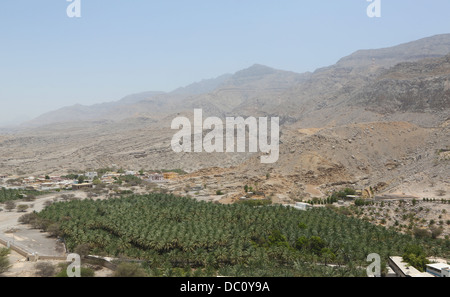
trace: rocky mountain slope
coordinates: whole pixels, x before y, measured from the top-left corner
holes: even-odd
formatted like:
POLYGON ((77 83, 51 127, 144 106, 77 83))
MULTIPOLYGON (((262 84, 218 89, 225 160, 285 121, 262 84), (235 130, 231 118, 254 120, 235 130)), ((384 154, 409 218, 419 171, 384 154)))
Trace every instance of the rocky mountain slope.
POLYGON ((394 65, 404 62, 412 62, 429 58, 442 57, 450 53, 450 34, 443 34, 383 49, 367 50, 361 50, 341 59, 334 65, 316 70, 314 73, 305 73, 301 74, 274 69, 261 65, 255 65, 231 75, 225 74, 214 79, 204 80, 176 90, 170 93, 150 92, 133 95, 131 101, 126 98, 119 101, 91 106, 82 106, 78 105, 51 112, 26 123, 26 126, 36 126, 60 122, 74 122, 82 120, 114 120, 118 121, 132 117, 148 117, 157 119, 163 114, 165 115, 190 110, 194 107, 202 107, 205 112, 217 116, 229 114, 254 116, 268 114, 275 114, 291 119, 297 120, 312 112, 328 107, 333 108, 338 104, 347 99, 355 92, 360 92, 362 87, 371 82, 394 65))
POLYGON ((16 133, 0 137, 0 173, 31 174, 52 174, 106 167, 112 164, 131 169, 169 169, 180 168, 193 173, 185 178, 213 178, 216 184, 233 193, 246 182, 257 182, 262 189, 286 199, 294 195, 319 196, 338 186, 371 187, 383 186, 379 189, 387 192, 432 195, 437 188, 449 189, 449 159, 441 152, 450 148, 450 103, 450 34, 432 37, 386 49, 359 51, 340 60, 337 64, 309 73, 300 74, 258 65, 227 75, 193 84, 170 93, 149 93, 137 94, 117 102, 96 106, 76 106, 49 113, 28 123, 31 127, 16 133), (192 116, 193 108, 202 108, 205 116, 278 116, 282 125, 281 130, 280 159, 276 164, 264 165, 259 162, 259 154, 241 153, 185 153, 177 154, 172 151, 170 141, 176 131, 170 129, 170 123, 178 115, 192 116))

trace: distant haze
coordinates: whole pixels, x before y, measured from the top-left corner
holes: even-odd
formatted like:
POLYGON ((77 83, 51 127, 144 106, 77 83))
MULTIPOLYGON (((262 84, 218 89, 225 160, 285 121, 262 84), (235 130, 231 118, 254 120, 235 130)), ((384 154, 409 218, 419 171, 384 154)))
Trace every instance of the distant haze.
POLYGON ((68 2, 62 1, 44 5, 39 1, 14 0, 0 2, 0 126, 16 124, 32 119, 46 112, 77 104, 88 105, 117 101, 129 95, 150 91, 170 92, 189 85, 192 92, 204 92, 191 83, 234 73, 257 63, 278 69, 302 73, 330 65, 358 50, 383 48, 426 37, 449 32, 448 12, 450 5, 449 0, 419 1, 404 0, 382 1, 382 18, 369 18, 366 13, 368 2, 363 0, 341 1, 307 1, 289 0, 278 2, 265 0, 189 1, 133 1, 133 3, 101 0, 97 1, 82 0, 82 17, 78 19, 67 18, 66 11, 68 2))

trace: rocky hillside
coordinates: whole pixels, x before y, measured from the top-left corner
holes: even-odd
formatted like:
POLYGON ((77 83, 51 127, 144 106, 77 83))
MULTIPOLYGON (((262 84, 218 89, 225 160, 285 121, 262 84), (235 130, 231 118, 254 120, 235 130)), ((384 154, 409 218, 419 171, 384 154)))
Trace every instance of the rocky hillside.
POLYGON ((386 192, 432 195, 437 188, 449 189, 449 158, 439 153, 450 148, 450 55, 450 35, 441 35, 385 49, 360 51, 340 60, 337 64, 309 73, 300 74, 258 65, 215 79, 203 81, 168 93, 149 93, 137 94, 117 102, 96 106, 75 106, 47 114, 31 122, 34 127, 0 137, 0 173, 21 174, 55 174, 117 165, 128 169, 168 169, 181 168, 197 176, 203 172, 214 179, 215 175, 222 176, 210 183, 220 184, 230 191, 248 181, 258 182, 262 189, 286 199, 293 195, 320 196, 337 187, 349 185, 361 188, 383 186, 379 189, 386 192), (280 159, 276 164, 261 165, 258 154, 185 153, 177 154, 172 151, 170 142, 175 131, 170 129, 170 123, 178 114, 192 117, 193 108, 202 108, 206 116, 279 116, 282 125, 281 132, 280 159))
POLYGON ((427 59, 416 62, 407 62, 398 64, 383 73, 367 85, 349 100, 348 104, 355 104, 367 107, 369 109, 385 114, 392 114, 398 112, 415 112, 420 113, 447 112, 450 105, 450 55, 441 58, 427 59))
MULTIPOLYGON (((443 34, 384 49, 362 50, 343 58, 334 65, 317 70, 313 73, 300 74, 287 71, 278 70, 262 65, 255 65, 231 75, 227 74, 192 84, 169 93, 149 92, 129 96, 119 101, 91 106, 76 105, 48 113, 25 124, 27 126, 37 126, 60 122, 96 121, 105 119, 118 121, 132 117, 146 117, 157 119, 171 114, 190 110, 195 107, 202 107, 206 114, 218 116, 229 114, 255 116, 267 114, 275 114, 285 118, 298 120, 317 110, 332 108, 346 100, 354 94, 363 92, 366 85, 384 79, 379 76, 396 64, 404 62, 416 62, 423 59, 441 57, 450 53, 450 34, 443 34)), ((384 89, 374 85, 374 89, 384 89)))

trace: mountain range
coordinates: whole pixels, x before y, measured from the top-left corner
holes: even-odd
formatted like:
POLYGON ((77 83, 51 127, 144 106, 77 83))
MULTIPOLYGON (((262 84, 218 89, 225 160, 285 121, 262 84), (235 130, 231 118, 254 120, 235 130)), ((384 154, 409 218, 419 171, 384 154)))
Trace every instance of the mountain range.
MULTIPOLYGON (((118 101, 88 106, 76 105, 49 112, 23 124, 24 127, 35 127, 54 123, 107 120, 118 121, 130 118, 144 117, 157 120, 163 115, 187 111, 200 106, 207 114, 222 116, 227 114, 252 115, 275 114, 296 120, 303 118, 312 112, 343 104, 354 106, 371 105, 370 110, 381 110, 376 103, 381 103, 380 94, 373 94, 377 91, 386 89, 379 86, 390 80, 391 87, 399 85, 399 80, 406 83, 400 72, 407 72, 409 67, 421 67, 429 59, 443 57, 450 53, 450 34, 443 34, 388 48, 372 50, 361 50, 341 59, 334 65, 317 70, 312 73, 297 73, 275 69, 261 65, 255 65, 232 74, 225 74, 213 79, 204 80, 168 93, 158 92, 145 92, 128 96, 118 101), (411 64, 421 60, 425 60, 415 66, 411 64)), ((427 107, 442 108, 448 104, 448 97, 425 104, 419 101, 424 98, 421 94, 412 105, 404 104, 400 109, 404 112, 422 110, 422 106, 427 107)), ((388 111, 399 106, 382 101, 382 111, 388 111)), ((416 71, 416 78, 408 77, 409 83, 418 83, 419 76, 427 76, 416 71)), ((403 90, 392 90, 397 93, 403 90)), ((446 73, 447 69, 439 69, 446 73)), ((439 59, 433 63, 439 63, 439 59)))
POLYGON ((332 186, 346 184, 366 187, 382 183, 390 185, 385 190, 405 192, 430 191, 430 186, 449 188, 448 158, 435 152, 450 149, 450 34, 443 34, 383 49, 361 50, 339 60, 336 64, 307 73, 295 73, 257 64, 232 74, 225 74, 213 79, 204 80, 169 92, 146 92, 128 96, 118 101, 88 106, 76 105, 49 112, 23 124, 20 130, 10 135, 0 136, 0 169, 7 173, 58 173, 107 167, 113 164, 132 169, 151 168, 156 169, 180 168, 193 173, 199 170, 214 175, 212 168, 229 168, 229 182, 270 174, 279 178, 264 183, 267 189, 288 196, 293 193, 312 194, 306 190, 317 186, 323 193, 332 186), (175 154, 169 145, 174 132, 169 124, 178 115, 192 116, 194 108, 202 108, 205 116, 215 116, 221 118, 228 116, 279 116, 281 125, 281 150, 279 162, 270 166, 258 164, 258 154, 245 153, 215 154, 175 154))

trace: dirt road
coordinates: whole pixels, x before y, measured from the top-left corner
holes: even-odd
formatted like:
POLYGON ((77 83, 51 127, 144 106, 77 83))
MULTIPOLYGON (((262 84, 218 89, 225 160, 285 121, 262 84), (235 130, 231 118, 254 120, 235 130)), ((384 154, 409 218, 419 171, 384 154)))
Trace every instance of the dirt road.
POLYGON ((22 215, 35 211, 41 211, 45 206, 46 201, 52 201, 58 194, 50 194, 48 195, 38 197, 35 201, 29 202, 17 202, 17 204, 24 204, 29 206, 27 212, 18 212, 14 210, 10 212, 6 211, 0 212, 0 238, 26 251, 30 254, 36 253, 43 256, 63 256, 65 251, 62 243, 53 238, 49 238, 47 234, 35 229, 31 229, 30 226, 21 224, 18 220, 22 215))

